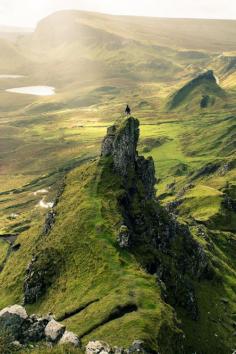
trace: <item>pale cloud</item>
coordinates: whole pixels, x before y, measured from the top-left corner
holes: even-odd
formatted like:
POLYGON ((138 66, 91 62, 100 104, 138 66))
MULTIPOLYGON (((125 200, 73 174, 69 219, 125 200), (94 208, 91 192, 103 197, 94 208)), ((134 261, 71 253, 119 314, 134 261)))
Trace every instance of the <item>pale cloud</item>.
POLYGON ((236 19, 236 0, 0 0, 0 24, 20 26, 35 26, 40 19, 57 10, 70 9, 77 9, 102 12, 106 13, 128 15, 168 17, 212 18, 221 18, 236 19))

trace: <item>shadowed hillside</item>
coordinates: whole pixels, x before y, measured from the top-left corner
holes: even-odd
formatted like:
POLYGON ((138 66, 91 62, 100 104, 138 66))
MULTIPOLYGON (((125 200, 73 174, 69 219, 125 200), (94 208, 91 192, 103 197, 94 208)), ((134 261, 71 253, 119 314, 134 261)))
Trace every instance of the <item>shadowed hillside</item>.
POLYGON ((195 111, 199 108, 204 109, 214 106, 218 106, 218 100, 222 105, 226 99, 226 94, 222 88, 218 85, 217 79, 214 75, 213 71, 208 71, 200 75, 192 80, 174 94, 170 100, 167 106, 170 109, 178 109, 178 108, 191 110, 195 111))

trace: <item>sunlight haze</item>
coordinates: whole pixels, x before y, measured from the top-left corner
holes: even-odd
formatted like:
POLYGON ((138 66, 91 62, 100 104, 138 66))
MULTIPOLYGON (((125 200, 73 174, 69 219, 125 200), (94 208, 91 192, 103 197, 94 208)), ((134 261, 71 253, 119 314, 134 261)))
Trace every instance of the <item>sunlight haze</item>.
POLYGON ((76 9, 122 15, 148 16, 163 17, 197 18, 222 19, 236 19, 236 4, 235 0, 174 0, 142 0, 138 1, 134 0, 121 0, 117 1, 105 0, 23 0, 0 0, 0 25, 27 27, 34 27, 39 20, 53 12, 65 9, 76 9))

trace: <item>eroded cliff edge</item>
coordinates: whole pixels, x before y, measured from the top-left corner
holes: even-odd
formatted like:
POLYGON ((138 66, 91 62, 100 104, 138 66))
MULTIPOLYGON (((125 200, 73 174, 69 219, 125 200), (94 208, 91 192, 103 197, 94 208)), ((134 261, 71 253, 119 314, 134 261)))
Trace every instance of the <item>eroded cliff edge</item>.
POLYGON ((101 155, 110 165, 110 169, 121 177, 122 185, 122 191, 118 198, 118 203, 123 219, 118 238, 118 242, 121 247, 127 247, 146 270, 151 274, 155 274, 159 283, 162 287, 165 300, 173 306, 180 306, 193 320, 197 320, 199 315, 198 305, 194 287, 194 280, 207 279, 212 279, 215 274, 205 251, 192 236, 187 226, 179 224, 174 217, 162 208, 156 198, 155 183, 156 183, 154 162, 151 157, 146 159, 138 154, 137 149, 139 134, 139 121, 132 117, 109 128, 106 136, 103 142, 101 155))

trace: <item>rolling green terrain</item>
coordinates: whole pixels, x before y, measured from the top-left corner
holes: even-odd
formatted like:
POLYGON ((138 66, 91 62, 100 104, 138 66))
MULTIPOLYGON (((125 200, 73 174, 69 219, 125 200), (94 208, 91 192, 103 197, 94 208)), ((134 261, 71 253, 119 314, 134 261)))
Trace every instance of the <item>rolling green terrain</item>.
POLYGON ((112 16, 74 11, 64 11, 52 15, 40 22, 35 32, 0 36, 0 50, 5 53, 0 59, 0 265, 0 308, 22 301, 25 270, 32 257, 50 202, 54 201, 66 175, 66 188, 56 209, 62 221, 57 223, 44 246, 50 249, 65 249, 64 262, 69 266, 49 289, 44 299, 28 307, 29 312, 46 313, 51 311, 60 317, 63 311, 71 311, 75 302, 78 307, 102 297, 102 302, 92 304, 90 310, 65 321, 68 327, 79 335, 83 335, 104 318, 117 305, 135 304, 140 310, 112 324, 102 326, 83 341, 94 338, 103 339, 114 345, 128 346, 133 339, 146 339, 154 350, 159 350, 153 343, 154 334, 167 323, 171 337, 176 331, 172 307, 162 301, 153 276, 145 272, 128 252, 121 255, 113 244, 115 223, 119 217, 109 190, 117 181, 106 181, 102 194, 98 194, 101 171, 93 160, 100 155, 100 146, 108 126, 121 116, 127 103, 131 105, 134 116, 140 120, 140 140, 138 148, 141 154, 153 157, 156 170, 157 196, 161 204, 189 227, 196 240, 204 247, 220 280, 211 282, 207 280, 195 284, 200 314, 199 319, 195 322, 179 307, 174 307, 186 337, 185 353, 209 354, 213 353, 230 354, 236 349, 235 320, 236 266, 235 262, 236 234, 235 200, 236 196, 236 123, 236 21, 164 19, 112 16), (47 97, 16 94, 5 92, 7 88, 48 84, 56 88, 56 95, 47 97), (67 299, 63 298, 64 290, 68 287, 70 295, 67 299), (1 75, 24 75, 13 79, 1 75), (112 210, 104 216, 100 210, 112 210), (17 249, 10 252, 13 241, 17 249), (75 247, 78 253, 71 256, 75 247))

